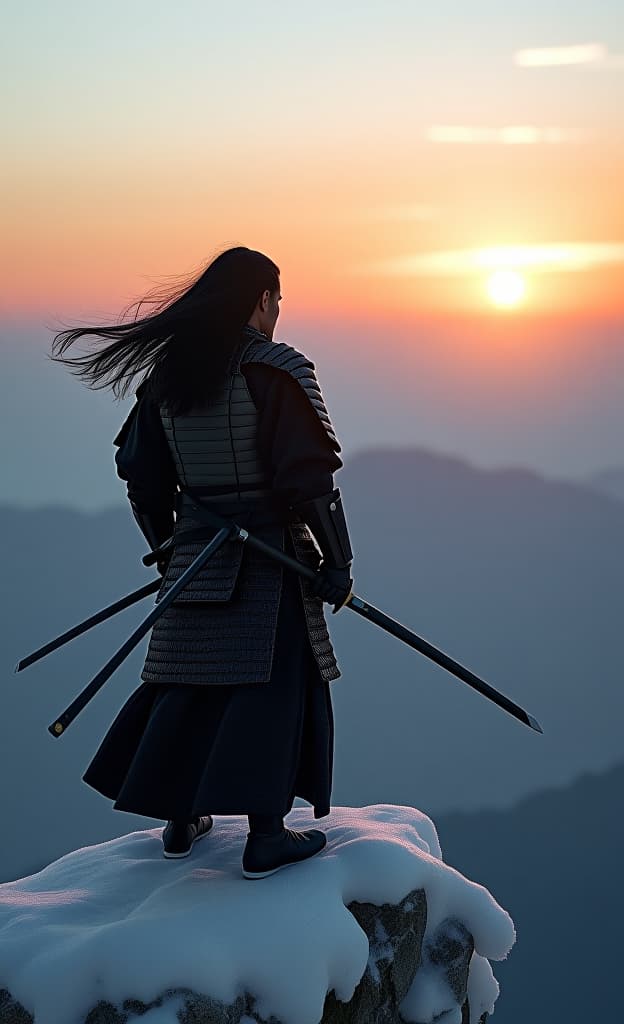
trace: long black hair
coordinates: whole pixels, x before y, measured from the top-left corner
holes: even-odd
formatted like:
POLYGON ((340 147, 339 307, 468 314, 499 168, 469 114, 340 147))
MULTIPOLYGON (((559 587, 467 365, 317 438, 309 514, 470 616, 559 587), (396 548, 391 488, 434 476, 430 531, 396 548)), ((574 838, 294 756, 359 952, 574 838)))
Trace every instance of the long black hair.
POLYGON ((250 318, 263 291, 280 289, 279 267, 263 253, 241 246, 222 251, 198 276, 169 293, 156 289, 122 313, 122 319, 137 304, 135 320, 108 325, 66 328, 55 335, 51 347, 53 360, 80 367, 76 374, 95 389, 111 387, 117 397, 124 398, 135 375, 146 369, 146 389, 158 404, 166 404, 171 415, 179 415, 212 397, 221 386, 244 326, 250 318), (71 358, 62 355, 77 339, 88 335, 111 341, 99 352, 71 358), (151 315, 138 319, 140 306, 147 302, 156 307, 151 315))

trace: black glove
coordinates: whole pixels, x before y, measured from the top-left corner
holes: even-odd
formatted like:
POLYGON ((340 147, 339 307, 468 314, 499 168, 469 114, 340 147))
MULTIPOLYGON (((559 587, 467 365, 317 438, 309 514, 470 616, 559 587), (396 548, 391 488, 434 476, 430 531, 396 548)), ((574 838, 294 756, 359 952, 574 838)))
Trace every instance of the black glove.
POLYGON ((314 579, 310 581, 310 586, 313 593, 329 603, 334 604, 333 615, 343 606, 350 594, 353 584, 353 580, 350 575, 350 565, 340 569, 321 562, 314 579))

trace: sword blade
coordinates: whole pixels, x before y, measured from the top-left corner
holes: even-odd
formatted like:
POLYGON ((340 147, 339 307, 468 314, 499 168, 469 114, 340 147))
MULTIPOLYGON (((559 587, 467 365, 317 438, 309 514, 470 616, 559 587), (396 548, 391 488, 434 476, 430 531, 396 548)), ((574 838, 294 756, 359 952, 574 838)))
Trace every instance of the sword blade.
POLYGON ((544 733, 537 720, 509 698, 501 693, 470 670, 400 623, 362 599, 352 594, 345 605, 379 627, 383 629, 426 656, 492 701, 515 718, 535 731, 544 733))
POLYGON ((196 557, 192 563, 172 585, 160 601, 112 657, 57 719, 48 726, 48 731, 56 738, 63 734, 72 721, 99 690, 116 669, 143 637, 187 583, 195 576, 210 557, 231 535, 231 527, 227 525, 219 530, 215 536, 196 557))
POLYGON ((93 627, 134 603, 153 593, 159 589, 163 579, 158 577, 142 587, 134 591, 89 617, 17 662, 14 670, 16 673, 24 669, 93 627))
MULTIPOLYGON (((536 732, 543 733, 540 723, 521 707, 480 678, 474 673, 399 622, 351 592, 349 596, 341 607, 348 607, 432 660, 480 693, 536 732)), ((315 570, 250 534, 246 530, 224 518, 220 514, 193 500, 193 504, 200 517, 216 526, 229 525, 233 532, 234 539, 244 540, 249 545, 263 552, 286 567, 311 580, 316 576, 315 570)), ((157 551, 153 551, 142 560, 146 563, 157 558, 157 551)))

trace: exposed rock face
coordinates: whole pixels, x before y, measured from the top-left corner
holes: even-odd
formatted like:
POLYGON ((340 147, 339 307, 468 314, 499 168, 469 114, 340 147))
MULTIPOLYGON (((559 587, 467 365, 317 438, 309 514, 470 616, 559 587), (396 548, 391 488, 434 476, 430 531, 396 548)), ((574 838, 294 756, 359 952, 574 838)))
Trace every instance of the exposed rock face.
POLYGON ((32 1024, 34 1018, 20 1004, 15 1001, 6 989, 0 989, 0 1021, 4 1024, 32 1024))
MULTIPOLYGON (((347 906, 368 938, 370 952, 366 970, 348 1003, 337 1001, 332 989, 327 995, 320 1024, 400 1024, 404 1021, 398 1008, 419 970, 436 971, 447 985, 455 1006, 462 1008, 462 1024, 469 1024, 470 1014, 467 997, 468 970, 474 947, 473 938, 461 922, 451 919, 443 921, 432 936, 424 943, 427 915, 426 895, 423 889, 414 889, 398 904, 376 904, 354 901, 347 906)), ((150 1004, 129 997, 119 1006, 101 1001, 90 1010, 84 1024, 134 1024, 151 1008, 175 1003, 175 1014, 180 1024, 284 1024, 275 1017, 264 1018, 255 1010, 256 996, 247 992, 229 1006, 189 989, 167 989, 150 1004)), ((0 993, 0 1024, 38 1024, 33 1018, 4 988, 0 993)), ((488 1015, 483 1013, 478 1024, 484 1024, 488 1015)), ((446 1014, 436 1019, 442 1023, 446 1014)))

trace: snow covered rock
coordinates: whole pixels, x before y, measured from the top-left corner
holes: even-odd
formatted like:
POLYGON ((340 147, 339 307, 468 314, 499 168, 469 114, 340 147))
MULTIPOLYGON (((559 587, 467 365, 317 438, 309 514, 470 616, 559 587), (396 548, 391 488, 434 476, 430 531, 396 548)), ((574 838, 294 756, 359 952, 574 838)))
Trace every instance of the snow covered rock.
POLYGON ((515 940, 513 922, 487 890, 444 863, 433 821, 412 807, 378 804, 360 808, 336 807, 321 821, 314 820, 308 807, 294 807, 285 822, 290 828, 322 827, 329 839, 326 848, 314 858, 257 881, 243 878, 240 863, 248 825, 246 816, 217 816, 211 834, 197 844, 188 858, 176 860, 162 858, 161 828, 139 831, 67 854, 32 876, 0 885, 0 1024, 159 1024, 400 1024, 476 1024, 492 1012, 499 991, 488 961, 505 959, 515 940))

